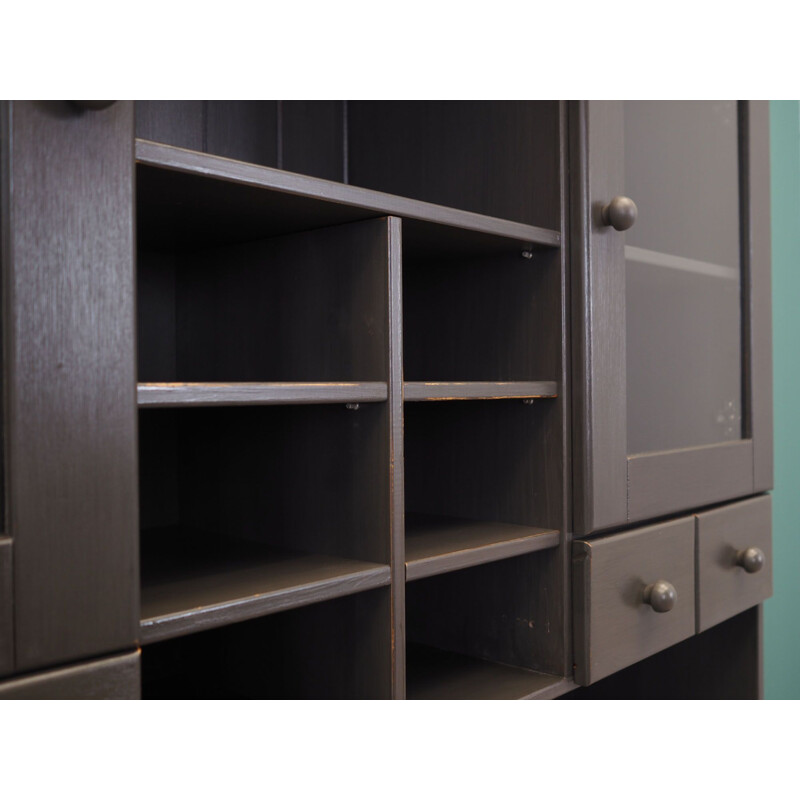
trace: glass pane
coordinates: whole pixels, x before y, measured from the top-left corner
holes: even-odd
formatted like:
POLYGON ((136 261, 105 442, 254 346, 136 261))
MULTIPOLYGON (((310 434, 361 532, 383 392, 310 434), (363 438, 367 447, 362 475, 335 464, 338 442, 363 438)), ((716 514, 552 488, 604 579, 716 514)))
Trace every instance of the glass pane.
POLYGON ((677 101, 625 102, 625 193, 636 202, 639 212, 637 223, 626 234, 627 386, 628 452, 638 453, 710 444, 742 438, 741 272, 740 267, 738 135, 736 102, 677 101))

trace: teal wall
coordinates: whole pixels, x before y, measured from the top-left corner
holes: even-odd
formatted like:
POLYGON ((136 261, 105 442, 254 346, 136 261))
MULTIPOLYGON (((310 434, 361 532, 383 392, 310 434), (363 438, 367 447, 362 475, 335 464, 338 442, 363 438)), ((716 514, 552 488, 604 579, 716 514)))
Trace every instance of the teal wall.
POLYGON ((796 101, 774 101, 770 104, 771 144, 772 284, 773 292, 775 471, 775 488, 773 493, 774 579, 774 597, 765 603, 765 695, 767 699, 800 699, 800 104, 796 101))

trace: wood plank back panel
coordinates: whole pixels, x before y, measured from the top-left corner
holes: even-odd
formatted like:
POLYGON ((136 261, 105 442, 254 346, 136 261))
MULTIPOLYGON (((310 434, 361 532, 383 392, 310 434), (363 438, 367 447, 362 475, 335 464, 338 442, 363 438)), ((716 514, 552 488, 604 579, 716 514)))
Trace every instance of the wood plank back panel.
POLYGON ((560 675, 563 668, 564 648, 563 611, 564 593, 559 584, 562 556, 557 548, 411 582, 406 586, 408 641, 475 657, 553 674, 560 675))
POLYGON ((502 218, 552 228, 559 227, 559 166, 558 157, 559 107, 557 102, 407 101, 349 101, 348 106, 349 140, 349 176, 351 184, 502 218))
POLYGON ((15 102, 11 111, 10 202, 4 213, 13 219, 5 272, 8 453, 8 531, 14 540, 16 668, 23 671, 131 647, 137 638, 138 591, 133 228, 133 104, 121 101, 103 111, 79 111, 67 102, 15 102))
POLYGON ((0 683, 0 700, 140 700, 140 652, 131 653, 87 662, 18 678, 0 683))
POLYGON ((147 699, 389 699, 391 695, 390 591, 385 587, 205 632, 146 646, 143 653, 143 695, 147 699))
POLYGON ((247 162, 273 167, 277 166, 278 120, 278 105, 276 101, 229 101, 211 100, 206 102, 206 121, 204 150, 209 153, 247 162))
POLYGON ((387 222, 382 218, 247 244, 181 255, 177 279, 177 381, 385 381, 387 377, 387 222))

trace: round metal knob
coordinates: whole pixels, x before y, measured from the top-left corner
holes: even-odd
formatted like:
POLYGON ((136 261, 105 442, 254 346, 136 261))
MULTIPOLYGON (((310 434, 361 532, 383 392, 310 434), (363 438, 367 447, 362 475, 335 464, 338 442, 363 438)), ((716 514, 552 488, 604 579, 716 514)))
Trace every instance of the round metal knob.
POLYGON ((762 550, 756 547, 751 547, 737 552, 736 563, 743 568, 749 573, 755 573, 761 570, 765 563, 765 556, 762 550))
POLYGON ((667 581, 663 580, 659 580, 645 587, 644 592, 644 602, 650 605, 657 613, 664 613, 670 611, 675 605, 677 601, 677 593, 675 587, 667 581))
POLYGON ((604 225, 611 226, 618 231, 624 231, 630 229, 637 219, 638 211, 636 204, 630 198, 622 196, 616 196, 602 209, 601 216, 604 225))
POLYGON ((93 111, 106 109, 115 103, 117 101, 111 100, 71 100, 72 103, 82 109, 87 110, 93 110, 93 111))

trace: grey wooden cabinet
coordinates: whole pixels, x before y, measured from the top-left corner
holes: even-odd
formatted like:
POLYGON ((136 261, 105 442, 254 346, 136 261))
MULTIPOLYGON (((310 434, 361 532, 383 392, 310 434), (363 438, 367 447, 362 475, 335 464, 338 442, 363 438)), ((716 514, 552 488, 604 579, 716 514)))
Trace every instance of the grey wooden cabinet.
POLYGON ((768 103, 588 102, 574 107, 573 154, 581 166, 573 197, 573 251, 577 292, 573 295, 575 318, 584 322, 575 341, 576 532, 587 533, 764 492, 772 487, 769 147, 768 103), (602 210, 614 197, 629 194, 639 207, 639 220, 625 233, 602 220, 602 210))
MULTIPOLYGON (((765 109, 758 104, 733 105, 732 162, 713 173, 728 205, 705 238, 733 243, 740 263, 632 239, 601 224, 602 208, 624 193, 626 116, 620 104, 557 102, 122 101, 91 110, 70 101, 3 103, 0 217, 2 221, 4 526, 0 540, 0 697, 551 698, 561 696, 757 696, 761 601, 772 588, 767 571, 748 582, 738 557, 770 559, 764 500, 710 509, 770 488, 769 264, 765 109), (629 375, 648 363, 653 341, 643 334, 633 362, 627 302, 640 288, 626 285, 627 259, 683 276, 699 265, 723 280, 722 371, 704 383, 693 360, 682 398, 688 441, 629 453, 629 424, 653 397, 631 395, 629 375), (651 583, 672 580, 677 612, 658 614, 642 597, 651 583), (666 680, 680 663, 683 684, 666 680)), ((642 189, 636 231, 660 232, 642 189)), ((645 142, 654 123, 646 113, 638 122, 645 142)), ((638 147, 635 171, 653 159, 638 147)))

